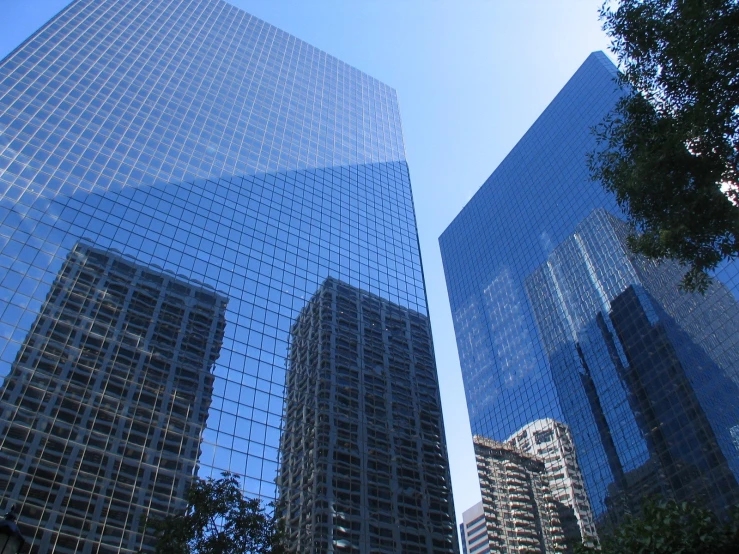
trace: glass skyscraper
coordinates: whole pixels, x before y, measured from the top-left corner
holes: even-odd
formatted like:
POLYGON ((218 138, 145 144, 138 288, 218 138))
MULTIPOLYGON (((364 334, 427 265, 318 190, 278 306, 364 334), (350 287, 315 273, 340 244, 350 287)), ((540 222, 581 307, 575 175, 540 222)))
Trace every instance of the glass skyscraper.
POLYGON ((582 475, 595 523, 601 527, 618 520, 625 511, 638 509, 642 499, 653 494, 682 499, 700 500, 720 511, 737 500, 739 399, 739 313, 736 265, 726 264, 705 296, 677 291, 683 269, 673 263, 656 264, 631 255, 625 245, 626 230, 616 200, 588 177, 586 154, 597 146, 592 131, 620 98, 615 68, 602 52, 591 55, 442 235, 440 242, 473 433, 501 442, 540 419, 565 423, 572 434, 577 462, 582 475))
POLYGON ((724 285, 714 282, 705 295, 676 293, 683 270, 674 262, 655 263, 629 254, 627 245, 628 225, 598 208, 576 227, 575 232, 550 253, 546 261, 526 279, 525 285, 559 396, 564 417, 570 422, 578 444, 588 444, 578 450, 589 490, 595 492, 596 512, 637 511, 643 498, 654 495, 701 501, 720 512, 739 501, 739 456, 730 432, 739 421, 739 343, 734 336, 739 329, 739 304, 724 285))
MULTIPOLYGON (((331 277, 426 319, 427 307, 409 179, 394 89, 221 0, 75 0, 0 63, 0 367, 7 434, 0 437, 0 452, 20 461, 0 469, 0 491, 6 501, 21 503, 23 529, 32 529, 33 552, 42 547, 57 552, 132 552, 142 544, 138 522, 144 513, 156 515, 179 505, 179 472, 215 477, 227 470, 238 474, 247 494, 275 498, 291 327, 324 281, 331 277), (52 460, 79 459, 75 478, 60 478, 52 460), (61 373, 77 391, 72 403, 49 389, 62 384, 61 373), (181 460, 173 463, 168 432, 181 437, 181 460), (37 429, 52 434, 56 425, 70 432, 43 441, 37 429), (152 421, 168 405, 173 417, 152 421), (112 511, 104 527, 94 514, 112 511), (134 474, 148 477, 107 485, 134 474), (184 384, 197 382, 200 397, 184 384), (39 409, 58 400, 63 406, 39 409)), ((428 436, 439 456, 435 478, 449 492, 440 500, 451 540, 437 552, 453 551, 455 528, 443 431, 428 436)), ((416 356, 431 358, 429 395, 439 398, 430 340, 416 356)), ((395 542, 383 552, 402 552, 404 544, 395 542)))

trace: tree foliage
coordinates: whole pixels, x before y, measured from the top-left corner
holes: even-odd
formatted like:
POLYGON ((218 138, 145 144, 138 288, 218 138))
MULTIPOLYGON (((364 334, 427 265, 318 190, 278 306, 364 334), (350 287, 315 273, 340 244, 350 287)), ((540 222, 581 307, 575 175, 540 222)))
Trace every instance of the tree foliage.
POLYGON ((636 229, 629 243, 634 251, 656 259, 673 258, 689 267, 682 284, 688 290, 705 290, 710 280, 709 273, 725 259, 739 257, 739 9, 739 0, 622 0, 615 5, 607 1, 599 12, 622 71, 621 80, 626 92, 614 110, 596 130, 599 147, 589 155, 590 175, 613 193, 636 229))
POLYGON ((643 515, 639 518, 629 517, 608 536, 603 538, 600 549, 582 546, 576 550, 577 554, 732 554, 739 548, 739 510, 734 509, 729 522, 721 522, 712 512, 693 503, 669 501, 648 501, 643 508, 643 515))
POLYGON ((221 479, 195 479, 187 494, 187 507, 184 514, 171 516, 161 520, 147 521, 147 527, 152 530, 157 540, 155 554, 281 554, 285 552, 279 522, 265 511, 259 499, 245 497, 241 491, 236 476, 224 472, 221 479))

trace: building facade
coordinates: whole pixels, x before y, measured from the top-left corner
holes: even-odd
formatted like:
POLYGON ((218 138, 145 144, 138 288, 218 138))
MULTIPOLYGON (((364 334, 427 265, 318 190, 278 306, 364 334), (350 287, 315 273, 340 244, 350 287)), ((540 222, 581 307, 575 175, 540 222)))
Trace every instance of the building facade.
POLYGON ((597 545, 598 541, 597 531, 593 514, 588 498, 583 476, 575 454, 574 442, 569 428, 563 423, 550 419, 542 419, 528 424, 513 435, 506 442, 524 453, 533 455, 544 462, 546 474, 553 501, 558 507, 566 543, 571 547, 581 542, 589 546, 597 545))
MULTIPOLYGON (((85 552, 97 544, 114 541, 132 550, 144 541, 142 534, 145 516, 160 517, 184 507, 187 489, 197 469, 202 434, 207 418, 213 390, 212 368, 219 355, 224 333, 226 299, 206 288, 136 264, 115 254, 80 243, 70 252, 0 391, 0 434, 5 438, 0 455, 0 464, 4 469, 0 484, 8 498, 25 498, 24 514, 39 523, 32 541, 38 551, 85 552)), ((115 551, 101 546, 95 552, 115 551)))
POLYGON ((463 554, 486 554, 490 552, 488 540, 488 535, 483 505, 481 501, 467 510, 463 511, 463 521, 460 525, 460 529, 462 548, 463 554))
POLYGON ((600 52, 589 57, 439 239, 473 432, 502 442, 535 421, 553 419, 569 426, 593 517, 599 525, 617 520, 623 511, 650 494, 692 489, 708 500, 721 482, 724 490, 709 502, 721 510, 734 495, 737 462, 734 383, 736 376, 739 319, 735 305, 739 293, 737 264, 725 264, 717 274, 717 284, 707 296, 680 293, 676 288, 682 271, 673 265, 658 272, 625 256, 614 226, 601 220, 622 216, 614 198, 589 179, 586 154, 597 146, 591 129, 599 124, 620 98, 614 65, 600 52), (601 229, 587 246, 577 228, 585 220, 595 225, 601 229), (641 380, 652 364, 659 364, 663 388, 641 380), (679 419, 695 412, 689 433, 681 438, 673 431, 679 419), (674 476, 655 480, 648 476, 669 466, 674 476), (649 425, 667 426, 663 436, 654 436, 649 425), (588 221, 595 209, 600 216, 588 221))
POLYGON ((551 493, 545 463, 538 457, 523 453, 514 446, 475 435, 473 440, 482 496, 482 501, 486 523, 489 553, 504 554, 520 552, 548 554, 567 551, 567 543, 560 515, 560 504, 556 503, 551 493))
MULTIPOLYGON (((206 426, 201 435, 197 476, 217 476, 227 470, 239 475, 246 494, 275 498, 290 328, 329 275, 425 317, 427 309, 412 199, 395 91, 367 75, 221 0, 76 0, 0 62, 0 377, 9 376, 69 256, 80 241, 102 252, 115 252, 142 270, 176 276, 178 282, 201 286, 227 300, 222 345, 212 369, 213 387, 206 426)), ((35 499, 17 493, 2 469, 7 500, 55 512, 52 496, 35 499)), ((133 552, 126 541, 104 537, 101 541, 114 551, 133 552)), ((23 510, 19 519, 25 528, 42 525, 23 510)), ((90 540, 79 552, 91 552, 98 546, 90 540)), ((49 545, 56 552, 66 552, 61 544, 49 545)), ((68 447, 83 447, 70 437, 68 447)))
POLYGON ((329 277, 302 311, 291 329, 279 490, 291 552, 397 552, 410 553, 453 552, 457 550, 455 521, 450 518, 452 499, 442 437, 443 425, 428 317, 329 277))

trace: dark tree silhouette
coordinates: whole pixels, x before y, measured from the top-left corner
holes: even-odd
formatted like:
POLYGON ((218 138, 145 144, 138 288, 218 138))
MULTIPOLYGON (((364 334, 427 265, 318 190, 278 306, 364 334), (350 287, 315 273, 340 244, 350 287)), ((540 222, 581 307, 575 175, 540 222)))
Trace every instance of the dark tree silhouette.
POLYGON ((734 509, 729 522, 722 522, 710 511, 694 503, 652 500, 645 503, 641 517, 629 517, 609 535, 603 538, 600 549, 580 545, 576 550, 577 554, 735 554, 739 547, 739 510, 734 509))
POLYGON ((147 521, 147 526, 157 539, 155 554, 284 554, 284 550, 280 523, 263 508, 259 499, 245 497, 241 491, 236 475, 224 473, 221 479, 195 479, 187 494, 187 507, 184 514, 170 516, 164 519, 147 521))
POLYGON ((591 176, 613 192, 635 228, 630 244, 632 250, 652 258, 673 258, 687 265, 688 270, 681 286, 689 290, 705 290, 710 280, 709 272, 726 259, 739 257, 739 22, 739 2, 735 0, 622 0, 614 5, 607 0, 600 13, 622 71, 621 80, 627 92, 615 109, 596 130, 599 146, 589 157, 591 176))

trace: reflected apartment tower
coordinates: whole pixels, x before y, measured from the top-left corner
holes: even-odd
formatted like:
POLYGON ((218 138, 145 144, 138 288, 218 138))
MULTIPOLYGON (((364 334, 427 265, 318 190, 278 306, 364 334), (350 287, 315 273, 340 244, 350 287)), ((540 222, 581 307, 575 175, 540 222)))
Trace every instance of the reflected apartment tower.
POLYGON ((430 328, 428 317, 331 278, 325 281, 292 326, 279 484, 281 508, 284 512, 291 553, 351 552, 408 553, 457 553, 456 524, 450 516, 452 500, 430 328))
POLYGON ((533 455, 544 461, 550 489, 554 501, 558 506, 561 521, 568 546, 582 542, 588 545, 597 544, 597 533, 593 514, 588 499, 582 474, 575 453, 574 445, 569 428, 563 423, 550 419, 541 419, 526 425, 512 436, 506 442, 524 453, 533 455))
POLYGON ((473 441, 486 521, 489 546, 489 553, 504 554, 515 552, 539 553, 546 554, 565 551, 567 547, 558 507, 551 494, 545 463, 536 456, 523 453, 514 446, 475 435, 473 441))
POLYGON ((578 447, 577 454, 590 490, 599 500, 602 523, 617 521, 624 512, 638 510, 644 498, 655 495, 681 500, 698 500, 720 513, 739 500, 737 449, 731 431, 739 421, 739 348, 733 341, 739 329, 739 305, 724 285, 714 282, 704 295, 677 292, 683 269, 674 262, 655 263, 629 253, 627 243, 628 225, 603 210, 595 210, 577 226, 575 233, 555 247, 547 259, 525 282, 562 406, 578 447), (706 333, 717 321, 723 323, 720 330, 706 333))
POLYGON ((5 498, 13 499, 23 506, 24 530, 33 522, 33 553, 112 553, 149 545, 140 532, 146 514, 156 517, 184 507, 185 492, 197 468, 202 432, 205 426, 213 389, 212 367, 218 357, 224 332, 226 300, 214 291, 151 268, 144 267, 116 254, 79 243, 68 255, 37 318, 0 392, 0 467, 0 488, 5 498))

